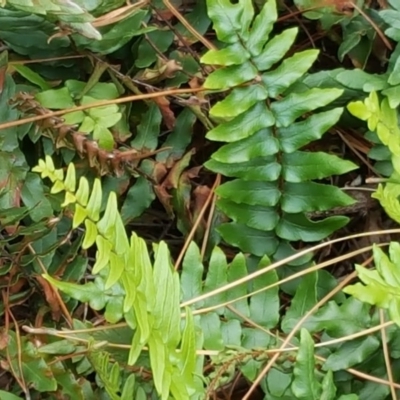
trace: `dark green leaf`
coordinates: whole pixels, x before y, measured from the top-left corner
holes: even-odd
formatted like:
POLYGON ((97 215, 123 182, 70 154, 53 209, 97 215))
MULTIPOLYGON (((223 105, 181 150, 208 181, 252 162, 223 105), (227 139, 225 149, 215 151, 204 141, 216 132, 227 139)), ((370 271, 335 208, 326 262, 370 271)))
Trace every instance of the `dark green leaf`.
POLYGON ((341 108, 335 108, 325 112, 315 113, 306 119, 305 121, 301 121, 291 124, 287 127, 283 127, 279 129, 280 146, 285 153, 290 153, 302 147, 312 141, 320 139, 327 130, 337 123, 344 110, 341 108))
POLYGON ((240 346, 241 344, 241 340, 242 330, 240 322, 236 319, 230 319, 232 320, 225 321, 221 323, 221 332, 224 344, 230 346, 240 346))
MULTIPOLYGON (((16 108, 12 107, 9 101, 14 97, 16 89, 15 83, 9 74, 6 74, 0 97, 0 119, 1 123, 4 123, 12 121, 17 120, 19 114, 16 108)), ((10 152, 17 148, 19 144, 18 141, 18 136, 16 135, 15 128, 8 128, 0 130, 0 149, 5 152, 10 152)), ((0 37, 1 39, 1 32, 0 37)))
POLYGON ((294 375, 294 379, 291 387, 293 392, 297 399, 320 400, 321 386, 317 380, 315 374, 314 346, 314 342, 307 330, 303 328, 300 333, 300 344, 296 359, 293 373, 294 375))
POLYGON ((337 338, 350 335, 363 330, 370 326, 370 305, 361 302, 350 296, 340 307, 335 301, 330 301, 307 319, 303 326, 312 333, 325 331, 329 336, 337 338))
POLYGON ((160 111, 158 107, 155 103, 151 103, 147 111, 143 116, 139 125, 137 129, 138 132, 136 136, 131 142, 132 147, 138 150, 155 150, 157 146, 158 140, 158 136, 160 132, 160 125, 162 120, 162 116, 160 111))
POLYGON ((298 320, 304 316, 306 312, 310 310, 317 302, 317 284, 318 274, 315 272, 311 272, 306 275, 302 278, 301 282, 291 302, 290 308, 289 308, 284 317, 281 325, 283 332, 288 333, 291 331, 298 321, 298 320))
MULTIPOLYGON (((199 249, 195 242, 191 242, 183 260, 181 278, 182 301, 186 301, 196 297, 202 294, 202 287, 203 265, 201 261, 201 258, 199 249)), ((194 305, 201 309, 202 305, 202 302, 199 302, 194 305)))
POLYGON ((137 180, 134 185, 131 186, 127 194, 123 205, 121 211, 121 216, 125 224, 136 218, 140 216, 151 204, 155 198, 154 190, 151 183, 145 178, 140 176, 137 180))
POLYGON ((278 140, 272 135, 272 130, 269 128, 260 130, 251 136, 242 140, 222 146, 220 149, 213 153, 212 158, 217 161, 223 163, 231 163, 233 164, 245 162, 253 160, 259 157, 265 157, 276 154, 278 152, 279 148, 278 140))
POLYGON ((204 349, 213 350, 223 350, 224 346, 221 330, 221 322, 218 314, 212 312, 207 314, 202 314, 200 318, 200 323, 204 336, 204 349))
POLYGON ((301 182, 316 179, 322 179, 334 175, 340 175, 350 171, 356 169, 357 165, 349 161, 345 160, 333 155, 322 152, 305 152, 297 151, 290 154, 284 154, 282 157, 282 175, 287 182, 301 182))
POLYGON ((53 212, 51 205, 49 201, 45 196, 43 189, 43 185, 40 178, 37 174, 28 173, 24 182, 21 192, 21 198, 25 205, 31 209, 30 214, 31 218, 36 222, 44 218, 51 216, 53 212))
POLYGON ((243 114, 239 115, 230 121, 219 125, 207 133, 207 138, 210 140, 230 142, 234 142, 248 137, 254 134, 261 129, 271 127, 274 123, 274 118, 270 110, 262 102, 258 102, 243 114))
MULTIPOLYGON (((247 272, 246 259, 242 253, 238 253, 228 267, 227 274, 227 279, 229 283, 234 282, 246 276, 247 276, 247 272)), ((227 301, 233 300, 247 295, 247 283, 243 283, 227 291, 226 298, 227 301)), ((245 297, 231 304, 231 306, 245 316, 249 318, 249 308, 248 301, 245 297)), ((229 318, 238 319, 238 315, 234 313, 227 309, 225 311, 225 317, 229 319, 229 318)))
POLYGON ((276 119, 277 127, 287 127, 293 123, 297 118, 308 112, 324 106, 330 103, 341 95, 344 91, 337 89, 321 89, 315 88, 303 93, 298 94, 296 93, 291 94, 283 99, 283 100, 272 103, 271 109, 276 119))
POLYGON ((344 70, 335 77, 339 82, 348 87, 354 89, 359 89, 368 92, 382 90, 386 89, 389 85, 384 75, 370 74, 366 72, 361 69, 356 69, 352 70, 344 70))
POLYGON ((248 226, 252 228, 267 231, 273 230, 276 226, 279 220, 279 217, 276 209, 271 207, 266 207, 255 205, 252 206, 247 204, 238 204, 232 201, 225 199, 219 199, 217 203, 219 209, 220 209, 234 221, 248 226))
POLYGON ((165 162, 177 160, 181 158, 185 152, 186 148, 190 144, 192 137, 193 130, 193 126, 196 120, 196 116, 189 108, 185 108, 178 116, 175 122, 175 126, 173 130, 168 136, 166 140, 163 144, 163 147, 170 147, 170 149, 164 151, 157 154, 156 159, 159 162, 165 162))
MULTIPOLYGON (((227 284, 227 265, 226 256, 220 248, 216 247, 212 252, 207 275, 206 278, 203 291, 205 293, 210 292, 214 290, 227 284)), ((210 307, 222 303, 226 302, 226 291, 206 299, 204 302, 204 307, 210 307)), ((221 314, 223 312, 223 308, 218 310, 221 314)))
MULTIPOLYGON (((279 311, 280 305, 279 294, 279 286, 277 285, 274 287, 253 295, 250 299, 250 317, 252 321, 268 329, 272 329, 276 327, 280 317, 279 311)), ((256 291, 278 282, 279 279, 275 270, 266 273, 252 280, 252 291, 256 291)), ((263 257, 260 261, 258 267, 260 269, 264 268, 270 264, 268 257, 263 257)))
POLYGON ((28 67, 24 65, 14 64, 13 68, 22 76, 29 81, 34 84, 40 87, 43 91, 46 90, 50 90, 51 86, 38 74, 28 67))
POLYGON ((333 374, 331 370, 328 370, 328 371, 325 375, 322 382, 322 391, 321 395, 320 400, 335 400, 336 398, 336 394, 337 390, 335 385, 334 380, 333 374))
POLYGON ((281 218, 276 228, 276 232, 278 236, 289 241, 297 241, 301 240, 305 242, 313 242, 321 240, 325 238, 337 230, 346 225, 349 221, 349 217, 335 216, 329 217, 322 220, 314 221, 309 220, 303 213, 291 214, 284 213, 281 218))
POLYGON ((144 68, 148 67, 157 60, 157 54, 154 50, 154 46, 161 54, 168 50, 169 46, 172 44, 174 36, 173 32, 170 30, 156 30, 147 34, 147 37, 143 37, 138 48, 138 53, 136 61, 135 59, 135 64, 137 68, 144 68))
POLYGON ((219 186, 216 191, 217 195, 223 198, 231 199, 233 201, 237 203, 245 203, 251 205, 261 205, 266 207, 275 206, 279 200, 280 196, 280 193, 276 185, 277 184, 247 181, 236 179, 219 186))
POLYGON ((261 257, 265 255, 265 254, 270 255, 274 253, 279 243, 274 233, 261 231, 256 229, 250 228, 245 225, 237 223, 225 223, 218 226, 218 231, 224 240, 229 243, 240 248, 242 252, 247 252, 261 257))
POLYGON ((328 210, 335 207, 342 206, 346 206, 354 204, 355 200, 341 191, 340 189, 334 186, 319 184, 312 182, 304 182, 300 183, 286 183, 284 186, 282 198, 282 209, 288 213, 294 213, 314 211, 321 211, 328 210))
POLYGON ((353 366, 361 363, 373 354, 380 346, 380 341, 375 336, 369 335, 369 336, 343 343, 338 350, 329 356, 323 366, 324 371, 330 369, 336 371, 349 368, 353 366))
POLYGON ((205 166, 209 169, 215 172, 220 173, 228 177, 234 177, 241 178, 244 180, 263 181, 267 182, 276 181, 279 177, 281 170, 281 165, 276 161, 275 157, 259 157, 247 162, 239 163, 222 163, 212 159, 205 163, 205 166))

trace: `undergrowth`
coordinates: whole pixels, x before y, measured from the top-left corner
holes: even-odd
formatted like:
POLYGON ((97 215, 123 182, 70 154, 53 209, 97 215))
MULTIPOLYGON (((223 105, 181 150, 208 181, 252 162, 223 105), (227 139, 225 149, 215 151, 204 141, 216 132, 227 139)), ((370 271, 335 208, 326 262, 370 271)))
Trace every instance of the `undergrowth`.
POLYGON ((332 3, 319 7, 307 0, 293 2, 208 0, 189 4, 157 2, 10 0, 0 2, 0 282, 2 291, 0 345, 0 399, 177 399, 234 398, 357 400, 398 398, 400 391, 400 324, 398 223, 400 219, 400 134, 398 117, 400 73, 399 7, 394 0, 377 7, 365 1, 347 5, 332 3), (364 204, 352 191, 368 193, 364 204), (376 231, 379 226, 390 226, 392 230, 376 231))

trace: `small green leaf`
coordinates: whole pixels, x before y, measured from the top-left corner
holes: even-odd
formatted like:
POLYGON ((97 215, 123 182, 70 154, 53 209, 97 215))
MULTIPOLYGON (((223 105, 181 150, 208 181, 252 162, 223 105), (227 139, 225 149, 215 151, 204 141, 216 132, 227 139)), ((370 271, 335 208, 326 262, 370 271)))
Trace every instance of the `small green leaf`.
POLYGON ((154 285, 158 289, 155 293, 155 303, 153 312, 154 318, 154 328, 163 333, 163 342, 175 347, 179 342, 180 338, 180 308, 179 304, 180 296, 179 278, 177 272, 172 269, 168 247, 165 242, 161 242, 158 247, 156 253, 153 272, 154 285))
MULTIPOLYGON (((195 242, 191 242, 186 252, 182 265, 182 271, 180 279, 181 281, 182 301, 186 301, 190 299, 194 298, 202 294, 202 280, 204 269, 201 259, 200 252, 198 247, 195 242)), ((203 303, 204 302, 199 302, 194 305, 197 308, 201 308, 203 303)))
POLYGON ((204 335, 204 341, 203 348, 209 350, 217 350, 221 351, 224 349, 224 345, 222 336, 221 331, 221 321, 217 313, 213 312, 208 312, 210 313, 200 315, 200 323, 202 331, 204 335))
POLYGON ((312 338, 306 329, 302 328, 300 332, 300 346, 296 357, 296 361, 293 372, 294 376, 293 382, 291 386, 293 392, 297 399, 320 400, 321 386, 317 380, 315 374, 314 343, 312 338))
MULTIPOLYGON (((226 294, 226 301, 236 300, 232 305, 235 309, 248 318, 250 316, 250 312, 247 298, 244 297, 247 295, 247 281, 235 287, 230 289, 226 294), (239 300, 236 299, 242 298, 239 300)), ((244 277, 248 274, 246 262, 246 257, 242 253, 238 253, 235 257, 232 262, 228 265, 227 276, 228 283, 235 282, 244 277)), ((229 318, 238 319, 238 315, 227 309, 225 311, 225 317, 229 319, 229 318)))
POLYGON ((220 50, 209 50, 205 55, 201 57, 201 62, 206 64, 215 65, 227 66, 234 65, 240 65, 249 59, 250 59, 250 55, 247 50, 243 47, 241 43, 236 42, 220 50))
POLYGON ((305 152, 297 151, 290 154, 283 154, 282 159, 282 175, 286 182, 303 182, 308 180, 321 179, 329 177, 332 175, 340 175, 355 169, 358 168, 354 163, 323 152, 305 152))
MULTIPOLYGON (((279 287, 277 284, 276 286, 253 295, 250 299, 250 317, 252 321, 268 329, 272 329, 276 327, 280 318, 279 308, 280 310, 279 287)), ((269 286, 278 282, 279 278, 275 270, 266 273, 256 278, 252 282, 252 291, 256 291, 269 286)), ((267 257, 263 257, 258 264, 258 269, 264 268, 271 263, 267 257)))
POLYGON ((121 216, 125 224, 142 215, 145 210, 150 206, 155 198, 155 195, 152 184, 144 177, 139 177, 136 181, 134 185, 132 185, 126 195, 125 200, 122 206, 121 211, 121 216))
POLYGON ((370 310, 371 306, 358 300, 353 297, 348 297, 343 304, 339 305, 334 301, 330 301, 307 319, 303 326, 311 333, 326 331, 329 336, 336 338, 347 336, 363 330, 370 326, 371 319, 370 314, 370 310))
POLYGON ((369 119, 372 114, 371 112, 362 101, 354 101, 356 102, 352 102, 347 105, 347 108, 351 114, 360 119, 365 121, 369 119))
POLYGON ((41 91, 51 90, 51 86, 38 74, 28 67, 24 65, 18 64, 13 64, 13 68, 22 76, 30 82, 38 86, 43 90, 41 91))
POLYGON ((84 303, 88 303, 95 310, 100 310, 105 307, 106 300, 104 292, 104 288, 101 287, 92 282, 84 284, 78 284, 67 282, 57 280, 46 274, 42 275, 47 281, 60 290, 75 299, 84 303))
POLYGON ((112 248, 112 244, 108 240, 104 238, 100 235, 97 235, 96 239, 96 243, 98 251, 97 250, 96 257, 96 261, 93 267, 93 274, 98 274, 102 269, 108 265, 112 248))
POLYGON ((87 216, 87 212, 85 208, 83 208, 80 204, 76 204, 75 206, 75 210, 73 220, 73 224, 72 222, 73 229, 75 229, 85 220, 87 216))
POLYGON ((236 142, 225 145, 219 148, 212 156, 213 159, 222 163, 230 163, 232 164, 250 161, 260 157, 264 157, 276 154, 279 150, 279 143, 276 137, 274 137, 270 128, 260 130, 251 136, 236 142))
POLYGON ((277 249, 279 242, 276 236, 273 232, 266 232, 256 229, 251 228, 245 225, 237 223, 225 223, 218 226, 218 231, 226 242, 240 248, 244 252, 253 254, 260 257, 267 255, 272 255, 277 249))
POLYGON ((185 312, 186 316, 185 321, 185 325, 182 336, 181 347, 181 355, 182 365, 180 369, 180 373, 190 379, 194 379, 192 374, 195 372, 196 364, 196 345, 195 328, 193 316, 190 309, 186 306, 185 312))
POLYGON ((65 190, 71 192, 71 193, 75 193, 76 184, 76 180, 75 167, 73 163, 71 163, 68 165, 67 172, 64 182, 65 190))
POLYGON ((266 73, 262 75, 262 80, 268 91, 270 97, 276 98, 294 83, 307 72, 314 62, 319 54, 319 50, 307 50, 302 52, 297 53, 291 57, 284 60, 281 65, 274 70, 266 73))
POLYGON ((69 92, 68 88, 64 87, 65 88, 48 90, 40 92, 35 95, 36 98, 42 106, 47 108, 54 109, 64 109, 71 108, 75 106, 75 104, 69 92))
POLYGON ((95 243, 97 235, 97 227, 95 223, 88 219, 86 219, 85 222, 85 230, 86 228, 84 239, 82 244, 82 248, 84 249, 88 249, 90 247, 95 243))
POLYGON ((264 45, 267 41, 269 36, 278 17, 277 13, 276 0, 269 0, 265 2, 265 3, 260 13, 256 17, 252 25, 249 37, 246 44, 250 52, 254 56, 258 56, 261 52, 264 45))
POLYGON ((304 121, 295 122, 287 127, 283 127, 279 129, 280 146, 285 153, 290 153, 302 147, 312 141, 320 139, 326 131, 338 122, 343 112, 343 108, 335 108, 326 112, 315 113, 304 121))
POLYGON ((271 109, 276 119, 277 127, 287 127, 295 121, 299 117, 305 113, 324 106, 330 103, 339 97, 344 91, 337 89, 324 89, 314 88, 302 93, 294 93, 289 95, 282 100, 272 103, 271 109))
POLYGON ((110 130, 104 126, 96 123, 94 126, 93 133, 93 139, 98 142, 99 146, 104 149, 108 150, 112 150, 114 146, 114 139, 112 134, 110 130))
POLYGON ((259 71, 266 71, 277 62, 281 60, 287 52, 292 46, 296 38, 298 32, 298 28, 291 28, 284 31, 280 34, 273 37, 265 46, 262 52, 258 56, 254 58, 254 62, 259 71))
POLYGON ((142 116, 141 121, 137 128, 137 134, 135 138, 131 141, 131 146, 138 150, 155 150, 157 146, 159 133, 160 133, 160 125, 162 120, 162 116, 159 107, 155 103, 151 103, 146 113, 142 116))
POLYGON ((121 400, 130 400, 134 398, 135 382, 135 378, 136 380, 135 374, 131 373, 126 380, 124 384, 120 399, 121 400))
POLYGON ((75 195, 77 200, 81 206, 85 207, 87 204, 89 197, 89 184, 86 178, 85 177, 81 177, 79 183, 78 189, 75 195))
POLYGON ((15 395, 11 393, 6 391, 0 390, 0 399, 3 400, 23 400, 22 398, 15 395))
POLYGON ((252 161, 237 163, 222 163, 212 159, 205 163, 205 167, 213 171, 228 177, 236 177, 247 181, 250 180, 264 182, 272 182, 278 180, 280 175, 282 166, 277 162, 276 157, 259 157, 251 160, 252 161))
POLYGON ((287 311, 282 321, 281 325, 283 332, 288 333, 293 329, 299 319, 303 317, 305 313, 311 309, 317 302, 317 283, 318 275, 315 271, 307 274, 303 277, 291 302, 290 308, 287 311))
POLYGON ((339 348, 339 349, 329 356, 323 366, 324 371, 331 369, 333 371, 345 370, 363 362, 369 358, 381 345, 379 340, 374 336, 370 335, 356 340, 344 342, 339 348))
POLYGON ((322 391, 320 399, 323 400, 335 400, 336 398, 336 394, 337 390, 335 385, 334 380, 333 374, 331 370, 328 370, 323 379, 322 384, 322 391))
MULTIPOLYGON (((163 386, 164 382, 163 378, 166 368, 166 363, 167 359, 166 354, 166 347, 161 337, 161 334, 157 330, 153 330, 152 334, 149 338, 148 342, 149 346, 149 353, 155 388, 160 395, 163 391, 163 386)), ((169 386, 168 389, 169 392, 169 386)))
POLYGON ((203 86, 207 89, 224 89, 231 88, 250 81, 256 78, 258 72, 255 66, 249 61, 242 64, 225 67, 218 69, 210 74, 205 81, 203 86))
POLYGON ((274 118, 270 110, 262 102, 258 102, 243 114, 239 115, 230 121, 219 125, 207 133, 207 139, 217 141, 234 142, 246 138, 254 134, 263 128, 268 128, 274 124, 274 118))
POLYGON ((21 192, 21 198, 24 204, 25 205, 30 208, 30 216, 34 222, 39 221, 46 217, 50 217, 53 213, 52 207, 43 190, 43 184, 38 175, 29 172, 26 176, 21 192))
POLYGON ((260 84, 254 84, 243 87, 238 87, 233 89, 230 94, 221 101, 217 103, 211 108, 210 113, 213 117, 230 118, 235 117, 243 113, 259 101, 265 100, 268 96, 267 90, 260 84))
POLYGON ((98 221, 99 220, 101 204, 102 202, 102 190, 101 183, 99 179, 95 179, 91 194, 86 208, 89 218, 90 218, 94 221, 98 221))
POLYGON ((77 350, 76 349, 76 345, 75 345, 70 341, 66 339, 62 339, 64 340, 58 340, 54 342, 41 346, 38 350, 40 353, 51 354, 68 354, 72 353, 77 350))
POLYGON ((317 211, 324 211, 336 207, 354 204, 355 200, 341 191, 340 189, 334 186, 320 184, 312 182, 290 183, 289 182, 284 184, 284 185, 281 203, 282 210, 288 213, 295 213, 317 211))
POLYGON ((269 231, 274 229, 278 223, 279 217, 276 209, 271 207, 265 207, 257 205, 239 204, 236 203, 227 199, 219 199, 217 203, 218 208, 231 218, 234 221, 248 226, 249 227, 265 231, 269 231))
POLYGON ((237 179, 219 186, 216 190, 216 194, 221 197, 229 199, 237 203, 243 203, 251 205, 259 205, 267 207, 274 206, 276 205, 280 198, 280 193, 277 187, 276 183, 268 183, 248 181, 237 179))
POLYGON ((223 42, 230 43, 236 43, 239 39, 239 34, 242 30, 244 28, 249 25, 253 17, 252 13, 245 14, 246 7, 250 0, 239 0, 235 5, 229 0, 207 0, 207 6, 208 14, 213 23, 213 28, 215 31, 218 39, 223 42))
MULTIPOLYGON (((204 285, 203 293, 207 293, 212 291, 227 284, 227 264, 226 257, 224 253, 220 248, 217 247, 212 250, 211 258, 209 264, 208 271, 204 285)), ((226 291, 206 299, 204 302, 204 307, 210 307, 222 303, 226 302, 226 291)), ((220 309, 216 312, 222 313, 224 309, 220 309)))
POLYGON ((322 240, 344 226, 349 222, 349 218, 344 216, 334 216, 328 217, 322 220, 314 221, 309 220, 303 213, 295 214, 291 214, 283 213, 279 222, 277 225, 276 230, 277 235, 283 239, 290 241, 297 241, 301 240, 305 242, 313 242, 322 240))

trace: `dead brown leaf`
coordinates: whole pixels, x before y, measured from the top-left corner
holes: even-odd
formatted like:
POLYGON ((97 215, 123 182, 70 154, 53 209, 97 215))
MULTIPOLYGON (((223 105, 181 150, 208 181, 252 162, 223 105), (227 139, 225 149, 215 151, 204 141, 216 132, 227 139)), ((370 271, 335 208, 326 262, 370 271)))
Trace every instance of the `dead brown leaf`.
POLYGON ((55 289, 51 286, 49 282, 39 275, 36 278, 39 284, 42 288, 44 292, 46 300, 51 310, 52 316, 55 321, 59 321, 60 318, 62 313, 59 301, 60 301, 59 296, 55 293, 55 289))

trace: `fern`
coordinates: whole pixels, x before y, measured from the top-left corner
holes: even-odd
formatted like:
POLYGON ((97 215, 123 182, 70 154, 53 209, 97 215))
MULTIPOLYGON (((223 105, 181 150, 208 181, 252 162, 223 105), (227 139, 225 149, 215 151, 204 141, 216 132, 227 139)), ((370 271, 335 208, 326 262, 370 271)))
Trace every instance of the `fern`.
POLYGON ((371 92, 369 96, 363 101, 359 101, 353 102, 348 105, 348 110, 355 116, 364 121, 367 121, 369 129, 376 133, 381 143, 386 147, 390 154, 392 165, 394 170, 390 178, 383 184, 379 184, 378 188, 372 196, 378 200, 388 215, 397 222, 400 222, 400 203, 398 199, 400 194, 400 130, 398 122, 397 107, 393 108, 390 104, 390 99, 386 97, 380 102, 377 92, 371 92))
MULTIPOLYGON (((75 166, 70 162, 65 177, 63 169, 55 169, 52 159, 47 156, 45 160, 40 160, 39 165, 32 170, 41 173, 42 178, 49 178, 53 184, 51 193, 65 192, 65 199, 61 207, 73 205, 75 209, 72 226, 76 228, 84 222, 85 230, 82 248, 87 249, 95 244, 97 248, 96 260, 91 273, 100 275, 96 281, 82 285, 56 280, 47 274, 43 276, 53 285, 68 295, 80 301, 88 303, 95 309, 106 307, 105 317, 112 323, 116 323, 115 314, 123 316, 134 333, 128 361, 131 366, 136 362, 144 346, 148 346, 155 387, 162 399, 167 399, 170 393, 177 399, 188 399, 194 383, 193 376, 195 365, 195 337, 193 320, 190 310, 186 310, 186 324, 182 334, 180 327, 180 287, 178 274, 173 271, 167 246, 164 242, 154 247, 155 260, 152 266, 145 242, 134 234, 128 239, 117 205, 117 198, 114 192, 110 193, 104 213, 101 215, 102 194, 101 181, 96 178, 91 191, 86 177, 80 178, 77 188, 75 166), (122 291, 122 305, 119 306, 122 291)), ((115 387, 115 379, 107 390, 113 391, 115 387)))
POLYGON ((308 71, 318 56, 318 50, 308 50, 297 53, 281 62, 295 41, 298 29, 290 28, 277 35, 270 37, 277 15, 275 0, 269 0, 255 18, 251 0, 240 0, 236 5, 227 0, 208 0, 208 11, 218 38, 226 46, 219 50, 210 50, 202 58, 201 62, 220 67, 209 75, 204 84, 205 88, 230 91, 226 98, 214 105, 210 111, 211 116, 220 123, 206 134, 208 139, 226 143, 215 152, 206 164, 208 169, 234 179, 221 185, 216 192, 219 197, 218 206, 232 221, 219 226, 218 230, 225 241, 255 255, 274 254, 281 240, 293 241, 302 240, 307 242, 321 240, 348 222, 348 218, 341 216, 330 217, 317 221, 310 220, 306 214, 315 211, 325 211, 334 207, 352 204, 354 200, 335 187, 311 181, 327 178, 334 174, 342 174, 357 168, 354 164, 329 154, 308 152, 299 150, 312 141, 321 138, 325 132, 339 120, 343 109, 336 108, 306 116, 310 112, 329 104, 340 96, 343 91, 336 89, 312 89, 299 93, 292 93, 285 96, 285 92, 308 71))

